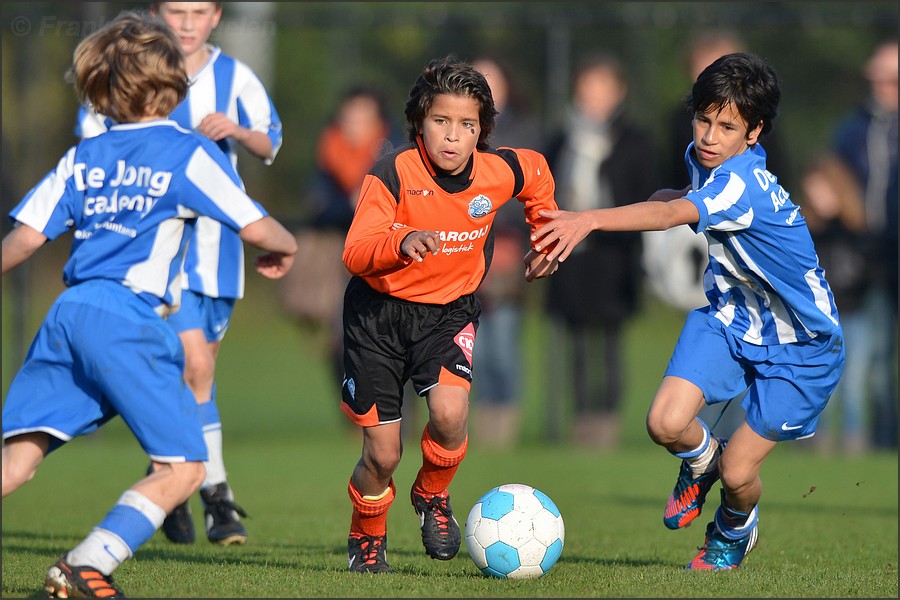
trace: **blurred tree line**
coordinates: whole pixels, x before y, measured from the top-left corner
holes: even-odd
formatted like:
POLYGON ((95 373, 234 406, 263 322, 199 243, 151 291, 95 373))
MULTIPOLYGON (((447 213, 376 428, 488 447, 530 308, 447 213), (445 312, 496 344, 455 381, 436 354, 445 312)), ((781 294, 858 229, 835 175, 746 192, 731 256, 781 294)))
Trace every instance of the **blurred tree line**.
MULTIPOLYGON (((403 109, 409 88, 428 59, 450 53, 469 59, 485 52, 502 56, 514 68, 516 80, 548 132, 563 117, 569 94, 571 73, 580 55, 597 50, 616 54, 628 65, 631 87, 627 108, 635 119, 659 134, 660 148, 667 148, 666 111, 689 91, 690 84, 683 61, 686 42, 712 28, 726 28, 741 34, 750 50, 765 56, 777 69, 783 88, 782 112, 776 124, 795 163, 827 146, 833 122, 866 93, 859 68, 875 42, 898 33, 897 2, 850 2, 225 2, 223 20, 211 39, 255 68, 269 89, 284 124, 284 147, 271 167, 243 159, 241 168, 249 191, 287 222, 301 221, 306 212, 304 193, 312 172, 315 136, 330 116, 340 92, 353 83, 369 83, 383 90, 398 128, 404 126, 403 109)), ((124 9, 148 7, 148 3, 94 2, 4 2, 2 6, 2 191, 5 214, 74 142, 75 99, 63 76, 78 41, 124 9)), ((779 177, 791 188, 790 172, 779 177)))

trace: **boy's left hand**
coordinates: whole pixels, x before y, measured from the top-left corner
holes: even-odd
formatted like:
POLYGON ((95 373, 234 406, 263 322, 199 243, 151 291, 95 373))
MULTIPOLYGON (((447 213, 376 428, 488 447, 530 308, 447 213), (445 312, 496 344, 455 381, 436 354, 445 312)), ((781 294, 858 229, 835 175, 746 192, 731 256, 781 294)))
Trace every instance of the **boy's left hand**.
POLYGON ((529 282, 535 279, 546 277, 555 273, 559 265, 559 261, 555 259, 549 259, 547 254, 531 249, 524 258, 525 268, 525 279, 529 282))

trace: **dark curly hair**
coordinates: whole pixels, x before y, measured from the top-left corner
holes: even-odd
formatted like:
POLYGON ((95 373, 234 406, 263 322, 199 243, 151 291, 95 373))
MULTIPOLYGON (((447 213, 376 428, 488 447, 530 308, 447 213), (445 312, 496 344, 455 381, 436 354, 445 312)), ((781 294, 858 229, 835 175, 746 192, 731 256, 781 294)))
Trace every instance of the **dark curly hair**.
POLYGON ((494 129, 497 112, 495 108, 490 88, 484 76, 467 62, 459 60, 453 54, 440 59, 430 61, 411 89, 405 108, 408 138, 410 142, 414 142, 427 114, 433 103, 436 96, 445 94, 474 98, 479 104, 479 119, 481 131, 476 146, 480 151, 488 148, 488 140, 494 129))

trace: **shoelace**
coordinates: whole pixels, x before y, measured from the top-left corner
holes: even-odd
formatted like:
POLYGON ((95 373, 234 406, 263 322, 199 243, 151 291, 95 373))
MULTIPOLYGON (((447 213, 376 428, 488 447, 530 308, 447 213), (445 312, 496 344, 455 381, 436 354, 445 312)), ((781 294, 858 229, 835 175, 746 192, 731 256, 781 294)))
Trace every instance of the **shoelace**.
POLYGON ((361 564, 370 565, 380 564, 379 553, 384 543, 384 538, 369 536, 361 536, 355 543, 355 547, 361 550, 360 554, 361 564))
POLYGON ((248 518, 248 514, 242 508, 232 501, 227 499, 222 499, 211 504, 210 509, 214 510, 221 516, 227 516, 227 511, 234 511, 242 517, 244 518, 248 518))
POLYGON ((363 563, 369 565, 376 564, 378 560, 379 549, 383 543, 382 539, 373 537, 371 538, 365 538, 360 545, 363 550, 363 563))
POLYGON ((93 591, 96 597, 110 597, 122 594, 121 590, 117 588, 113 582, 111 577, 103 578, 102 576, 98 579, 94 579, 86 580, 89 588, 93 591))
POLYGON ((435 512, 434 517, 439 529, 439 534, 444 535, 449 535, 449 523, 452 512, 448 505, 446 497, 436 496, 427 501, 427 506, 435 512))
POLYGON ((726 553, 734 548, 741 540, 730 541, 726 539, 717 538, 715 544, 711 544, 714 540, 713 536, 708 536, 705 540, 704 544, 697 549, 704 552, 706 557, 711 558, 713 562, 719 563, 723 558, 727 559, 726 553))
POLYGON ((122 591, 114 584, 111 576, 104 576, 99 571, 93 570, 80 570, 77 574, 84 582, 86 586, 90 589, 94 596, 104 598, 118 595, 122 595, 122 591))

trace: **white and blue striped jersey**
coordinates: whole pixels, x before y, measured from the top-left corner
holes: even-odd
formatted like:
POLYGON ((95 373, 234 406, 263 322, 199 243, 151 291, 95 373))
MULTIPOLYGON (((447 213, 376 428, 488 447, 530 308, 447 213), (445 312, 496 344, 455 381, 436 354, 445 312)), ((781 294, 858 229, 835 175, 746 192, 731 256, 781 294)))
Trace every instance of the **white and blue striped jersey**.
MULTIPOLYGON (((220 112, 243 127, 267 134, 272 143, 272 153, 263 161, 270 165, 282 146, 282 125, 278 114, 263 84, 248 66, 215 47, 210 47, 211 56, 208 62, 191 81, 188 95, 169 117, 186 129, 196 129, 207 115, 220 112)), ((200 218, 197 223, 197 231, 187 252, 184 268, 187 275, 184 282, 185 288, 210 297, 231 298, 242 298, 244 293, 244 265, 243 246, 237 236, 212 219, 200 218)), ((107 130, 113 121, 82 107, 79 112, 76 134, 83 138, 91 137, 107 130)), ((238 142, 229 137, 217 143, 237 171, 238 142)))
POLYGON ((149 302, 161 314, 180 305, 183 256, 200 214, 217 222, 237 238, 239 230, 268 215, 264 208, 245 193, 244 186, 230 162, 209 139, 178 126, 174 121, 163 119, 140 123, 113 125, 107 133, 84 140, 68 150, 56 166, 21 201, 9 214, 12 221, 26 224, 52 240, 74 228, 70 257, 64 268, 63 279, 68 287, 88 280, 105 279, 119 282, 149 302))
POLYGON ((698 209, 700 218, 694 229, 705 234, 709 245, 709 263, 704 274, 704 288, 710 304, 709 310, 735 337, 756 345, 771 345, 807 341, 821 334, 831 334, 840 328, 836 306, 800 209, 792 202, 788 193, 766 168, 766 153, 759 144, 727 160, 710 172, 695 161, 692 142, 686 151, 685 159, 691 178, 691 190, 686 196, 698 209))

